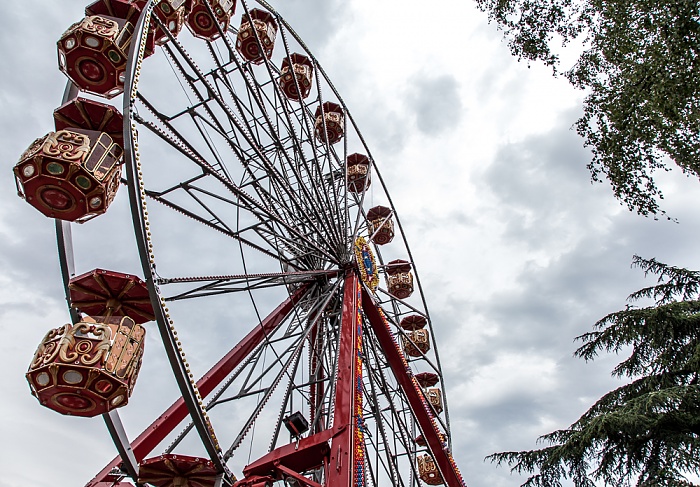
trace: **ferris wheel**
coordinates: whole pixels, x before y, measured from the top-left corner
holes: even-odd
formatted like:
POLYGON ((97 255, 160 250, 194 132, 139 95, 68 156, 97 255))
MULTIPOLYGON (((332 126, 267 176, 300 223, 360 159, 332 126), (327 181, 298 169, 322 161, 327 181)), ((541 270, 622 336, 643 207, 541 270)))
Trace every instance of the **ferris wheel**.
POLYGON ((315 57, 281 15, 263 0, 99 0, 58 40, 59 66, 69 79, 63 103, 54 114, 57 129, 32 143, 14 168, 19 194, 56 223, 60 260, 72 323, 50 330, 36 351, 26 377, 39 403, 68 416, 103 416, 119 454, 87 486, 134 485, 164 487, 376 486, 465 485, 452 457, 450 423, 435 335, 408 243, 379 169, 345 104, 315 57), (126 191, 144 278, 108 269, 77 269, 70 226, 104 217, 117 193, 126 191), (142 362, 149 359, 143 346, 146 333, 158 333, 181 396, 135 440, 126 437, 118 411, 128 403, 142 362), (197 380, 188 363, 194 360, 211 364, 210 370, 197 380), (228 353, 213 357, 207 344, 227 344, 228 353), (194 344, 178 338, 196 331, 200 339, 194 344), (104 101, 123 96, 121 111, 104 101))

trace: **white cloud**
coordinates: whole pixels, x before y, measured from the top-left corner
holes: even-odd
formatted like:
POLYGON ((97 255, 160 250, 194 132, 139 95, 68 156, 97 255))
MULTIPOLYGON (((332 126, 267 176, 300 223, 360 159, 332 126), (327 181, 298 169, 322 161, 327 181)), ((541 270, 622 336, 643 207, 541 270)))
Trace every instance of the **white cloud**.
POLYGON ((486 407, 512 400, 520 400, 539 397, 552 393, 559 385, 561 378, 558 373, 556 362, 550 358, 544 357, 533 350, 528 353, 524 352, 516 353, 500 353, 495 356, 492 362, 484 365, 474 372, 467 381, 454 389, 451 405, 456 408, 465 408, 486 407))

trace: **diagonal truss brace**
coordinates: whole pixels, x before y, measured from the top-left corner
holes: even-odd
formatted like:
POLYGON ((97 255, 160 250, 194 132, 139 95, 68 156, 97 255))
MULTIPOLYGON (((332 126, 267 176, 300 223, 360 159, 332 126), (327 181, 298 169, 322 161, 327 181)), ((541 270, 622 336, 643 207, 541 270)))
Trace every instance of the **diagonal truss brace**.
POLYGON ((355 371, 354 362, 357 351, 356 346, 356 339, 359 302, 357 291, 359 278, 355 269, 349 269, 345 278, 340 337, 333 426, 328 429, 273 450, 244 468, 244 478, 235 484, 234 487, 254 487, 260 478, 279 479, 283 477, 292 477, 310 487, 321 486, 303 477, 300 473, 323 467, 326 475, 325 485, 336 487, 352 487, 354 483, 354 444, 353 428, 355 371))
POLYGON ((392 372, 408 400, 414 415, 445 483, 449 487, 467 487, 453 460, 447 445, 442 443, 432 410, 419 390, 417 383, 407 368, 404 357, 385 322, 374 299, 364 288, 362 294, 362 304, 363 310, 384 352, 392 372))
MULTIPOLYGON (((308 282, 281 304, 235 346, 197 382, 197 387, 204 398, 215 389, 228 375, 239 364, 271 333, 277 328, 312 287, 308 282)), ((164 439, 173 431, 188 414, 188 409, 184 399, 180 398, 131 443, 131 448, 137 462, 142 461, 164 439)), ((122 461, 121 457, 117 456, 84 487, 100 487, 106 482, 120 480, 112 474, 113 469, 118 468, 122 461)))

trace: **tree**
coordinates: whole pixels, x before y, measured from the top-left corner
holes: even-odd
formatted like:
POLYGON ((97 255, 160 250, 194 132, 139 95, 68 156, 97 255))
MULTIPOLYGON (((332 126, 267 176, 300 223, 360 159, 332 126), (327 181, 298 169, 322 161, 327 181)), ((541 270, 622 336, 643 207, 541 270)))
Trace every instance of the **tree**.
POLYGON ((575 87, 588 91, 583 106, 584 114, 574 125, 592 151, 593 158, 589 165, 593 181, 609 180, 616 197, 630 209, 644 215, 665 214, 658 205, 663 196, 654 179, 654 171, 672 169, 669 158, 689 176, 700 177, 700 6, 698 0, 474 0, 504 32, 512 53, 520 59, 542 62, 552 67, 555 75, 560 73, 558 49, 581 47, 577 62, 563 73, 575 87))
POLYGON ((658 276, 657 284, 643 289, 629 296, 630 303, 647 297, 656 301, 652 306, 640 308, 629 305, 624 309, 606 316, 596 323, 593 331, 578 337, 583 343, 574 354, 588 361, 593 359, 601 352, 620 352, 631 350, 628 357, 614 368, 613 375, 630 378, 631 382, 606 394, 567 429, 556 431, 540 437, 539 441, 547 444, 544 448, 528 451, 496 453, 486 458, 498 464, 508 464, 514 472, 532 474, 523 486, 560 487, 562 479, 571 479, 576 487, 592 487, 602 482, 611 486, 636 485, 640 487, 663 486, 693 486, 684 475, 700 470, 700 272, 668 266, 653 259, 647 260, 635 256, 632 264, 658 276))

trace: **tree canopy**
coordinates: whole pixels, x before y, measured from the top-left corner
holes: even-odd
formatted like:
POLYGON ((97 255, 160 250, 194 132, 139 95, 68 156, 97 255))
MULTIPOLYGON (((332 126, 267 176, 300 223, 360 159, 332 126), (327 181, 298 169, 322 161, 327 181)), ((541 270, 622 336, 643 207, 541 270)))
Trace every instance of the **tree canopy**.
POLYGON ((601 352, 629 352, 629 356, 615 367, 612 375, 629 378, 631 382, 604 395, 569 428, 544 435, 538 440, 547 445, 538 450, 496 453, 487 458, 494 462, 509 465, 514 472, 531 474, 524 486, 559 487, 563 479, 571 479, 576 487, 593 487, 601 482, 614 487, 633 485, 641 487, 662 486, 694 486, 685 476, 690 472, 697 474, 700 470, 700 385, 698 381, 700 370, 700 272, 668 266, 653 259, 647 260, 635 256, 633 264, 658 277, 657 284, 643 289, 629 296, 631 303, 647 297, 655 300, 655 305, 640 308, 630 305, 599 320, 592 331, 576 338, 583 342, 574 355, 590 361, 601 352))
POLYGON ((630 209, 644 215, 664 213, 658 202, 663 196, 654 179, 654 171, 671 169, 674 163, 690 176, 700 177, 700 2, 696 0, 474 0, 504 32, 512 53, 520 59, 542 62, 552 67, 555 74, 562 72, 573 85, 586 91, 582 115, 575 126, 594 156, 588 166, 594 181, 609 180, 616 197, 630 209), (579 57, 573 66, 561 70, 558 52, 563 48, 578 49, 579 57))

